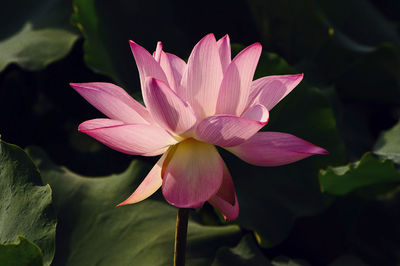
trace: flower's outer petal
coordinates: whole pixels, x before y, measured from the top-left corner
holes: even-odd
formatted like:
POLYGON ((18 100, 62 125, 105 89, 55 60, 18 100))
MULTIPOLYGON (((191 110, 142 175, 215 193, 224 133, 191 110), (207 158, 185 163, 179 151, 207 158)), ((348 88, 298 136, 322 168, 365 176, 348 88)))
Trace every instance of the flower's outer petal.
POLYGON ((231 52, 230 39, 227 33, 226 35, 217 41, 217 45, 221 61, 223 72, 224 74, 226 70, 231 62, 231 52))
POLYGON ((173 54, 169 53, 165 53, 168 58, 174 77, 175 82, 176 86, 180 86, 183 74, 185 71, 187 66, 185 61, 173 54))
POLYGON ((219 92, 216 113, 219 114, 224 114, 241 115, 247 104, 250 91, 250 88, 256 67, 263 47, 257 42, 241 51, 232 61, 225 72, 224 75, 219 92))
POLYGON ((138 68, 141 84, 143 95, 143 99, 146 106, 147 106, 147 96, 144 89, 145 87, 145 81, 146 77, 150 76, 158 79, 168 84, 168 80, 163 70, 160 65, 150 53, 145 49, 139 45, 132 41, 130 41, 130 46, 138 68))
POLYGON ((285 75, 267 76, 256 80, 252 83, 251 88, 248 104, 247 106, 249 107, 255 104, 259 103, 265 106, 269 111, 281 100, 286 96, 300 83, 303 78, 303 74, 299 74, 295 75, 285 75))
POLYGON ((95 82, 89 83, 70 83, 71 87, 73 88, 91 104, 111 119, 119 120, 128 123, 143 123, 147 124, 152 122, 152 118, 146 108, 136 101, 123 89, 111 83, 95 82))
POLYGON ((168 85, 161 81, 150 77, 147 77, 145 85, 146 94, 148 95, 148 101, 147 106, 150 111, 153 118, 156 122, 165 128, 178 134, 183 133, 193 127, 197 120, 196 116, 192 108, 177 95, 174 91, 170 89, 168 85))
POLYGON ((199 140, 224 147, 236 146, 250 138, 260 130, 263 126, 267 124, 269 118, 269 114, 267 109, 261 105, 257 105, 250 109, 249 109, 243 117, 238 117, 230 115, 217 115, 206 118, 200 122, 196 128, 196 135, 199 140))
POLYGON ((165 152, 163 155, 154 166, 142 182, 136 189, 131 196, 129 196, 126 200, 116 206, 119 207, 124 205, 133 204, 139 202, 147 198, 156 192, 162 184, 161 171, 166 156, 165 152))
POLYGON ((222 182, 223 176, 223 162, 218 152, 214 146, 206 143, 200 142, 190 138, 182 142, 175 146, 173 151, 169 151, 170 159, 168 163, 164 163, 163 170, 163 178, 162 191, 165 198, 172 205, 182 208, 198 208, 206 201, 210 199, 218 190, 222 182))
POLYGON ((225 219, 229 221, 234 220, 238 217, 239 213, 239 206, 236 193, 234 187, 233 181, 229 171, 224 162, 223 180, 221 186, 216 194, 212 198, 207 201, 221 212, 225 219))
POLYGON ((94 119, 83 122, 79 125, 78 130, 87 134, 111 148, 121 152, 134 155, 153 156, 161 154, 171 145, 175 144, 177 141, 167 132, 162 128, 150 125, 142 124, 125 124, 120 121, 108 119, 94 119))
POLYGON ((178 89, 178 95, 185 100, 189 102, 196 113, 203 118, 215 113, 219 89, 223 76, 221 62, 215 38, 213 34, 208 34, 196 44, 189 58, 186 70, 182 78, 181 85, 178 89))
POLYGON ((327 154, 328 152, 324 149, 314 145, 293 135, 285 133, 273 132, 261 132, 256 134, 247 141, 238 146, 226 148, 231 152, 246 162, 254 165, 263 166, 276 166, 288 164, 317 154, 327 154))

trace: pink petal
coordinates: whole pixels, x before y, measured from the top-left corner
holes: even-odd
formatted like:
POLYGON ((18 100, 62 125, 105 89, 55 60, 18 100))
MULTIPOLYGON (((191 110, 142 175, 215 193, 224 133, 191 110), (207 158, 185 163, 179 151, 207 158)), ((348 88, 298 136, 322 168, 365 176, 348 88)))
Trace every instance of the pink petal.
POLYGON ((227 33, 225 36, 217 41, 217 45, 221 61, 223 72, 225 72, 231 62, 231 52, 230 39, 227 33))
POLYGON ((220 211, 226 220, 231 221, 229 220, 234 220, 238 217, 239 213, 239 206, 232 178, 229 171, 224 162, 223 180, 221 185, 218 191, 212 198, 207 201, 212 205, 220 211))
POLYGON ((219 115, 208 117, 199 123, 196 129, 196 135, 199 140, 221 146, 225 147, 236 146, 250 138, 256 133, 265 125, 267 124, 269 116, 266 108, 260 105, 257 105, 252 108, 242 117, 238 117, 230 115, 219 115))
MULTIPOLYGON (((168 82, 169 85, 172 90, 176 92, 176 85, 174 71, 170 63, 169 57, 168 56, 162 49, 162 43, 158 41, 156 50, 153 54, 153 56, 158 63, 159 63, 165 74, 167 78, 168 82)), ((179 83, 180 85, 180 81, 181 77, 179 77, 179 83)))
POLYGON ((167 132, 163 129, 155 126, 143 124, 125 124, 122 122, 116 120, 106 119, 95 119, 86 121, 79 125, 78 130, 89 135, 109 147, 118 151, 129 154, 136 155, 153 156, 161 154, 166 151, 169 146, 175 144, 177 141, 167 132))
POLYGON ((240 115, 247 105, 251 84, 258 61, 261 54, 262 47, 259 43, 255 43, 240 52, 231 62, 224 74, 219 93, 216 112, 218 114, 227 114, 240 115))
POLYGON ((157 42, 156 50, 153 54, 154 59, 155 59, 159 64, 162 50, 162 42, 158 41, 160 42, 157 42))
POLYGON ((195 114, 190 106, 179 97, 174 91, 170 89, 168 85, 161 81, 150 77, 149 76, 146 80, 145 88, 148 99, 147 106, 149 109, 154 120, 159 124, 165 128, 178 134, 180 134, 188 130, 193 127, 197 120, 195 114))
POLYGON ((217 191, 222 183, 223 175, 223 161, 215 147, 209 144, 197 141, 193 139, 188 139, 173 147, 169 152, 170 160, 163 168, 164 171, 162 189, 165 199, 172 205, 182 208, 198 208, 206 201, 210 199, 217 191))
POLYGON ((136 189, 131 196, 121 203, 116 206, 119 207, 124 205, 133 204, 141 201, 147 198, 157 191, 162 184, 162 180, 161 175, 162 166, 166 157, 166 152, 163 155, 154 166, 142 182, 136 189))
POLYGON ((180 86, 183 74, 185 71, 187 66, 184 60, 183 60, 177 56, 169 53, 164 53, 167 55, 171 68, 174 77, 176 87, 175 88, 175 91, 179 91, 176 88, 178 86, 180 86))
MULTIPOLYGON (((175 79, 174 71, 173 70, 168 57, 164 51, 161 52, 160 60, 160 64, 166 75, 167 76, 168 84, 170 84, 170 88, 175 92, 177 91, 176 87, 177 87, 175 79)), ((180 84, 179 82, 178 84, 180 84)), ((180 83, 180 80, 179 81, 180 83)))
POLYGON ((327 154, 328 152, 324 149, 314 145, 293 135, 285 133, 273 132, 261 132, 256 134, 246 142, 234 147, 227 148, 227 150, 231 152, 243 160, 251 164, 261 166, 277 166, 287 164, 318 154, 327 154))
POLYGON ((165 82, 168 84, 167 78, 163 70, 160 65, 147 50, 142 47, 131 40, 130 43, 131 49, 137 65, 140 77, 142 91, 143 93, 143 100, 147 107, 147 96, 144 90, 145 86, 145 81, 146 77, 150 76, 156 78, 165 82))
POLYGON ((113 84, 100 82, 93 82, 91 83, 70 83, 71 87, 75 89, 79 94, 100 111, 110 118, 122 121, 128 123, 143 123, 147 124, 153 120, 146 108, 136 101, 123 89, 113 84))
POLYGON ((258 79, 252 83, 251 88, 248 104, 247 106, 251 106, 255 104, 259 103, 265 106, 269 111, 281 100, 286 96, 300 83, 303 78, 303 74, 299 74, 295 75, 285 75, 269 76, 258 79))
POLYGON ((182 78, 181 86, 178 89, 178 95, 190 103, 196 113, 201 117, 206 117, 215 113, 219 89, 223 76, 221 62, 215 38, 213 34, 209 34, 202 39, 194 48, 188 60, 187 68, 182 78))

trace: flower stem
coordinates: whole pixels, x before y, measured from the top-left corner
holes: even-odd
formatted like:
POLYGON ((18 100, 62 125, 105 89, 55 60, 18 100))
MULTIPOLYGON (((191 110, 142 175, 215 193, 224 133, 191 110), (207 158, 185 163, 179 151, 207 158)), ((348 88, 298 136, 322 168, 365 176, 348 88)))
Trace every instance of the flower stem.
POLYGON ((178 210, 176 224, 175 240, 174 251, 174 266, 184 266, 185 264, 186 241, 187 237, 188 218, 189 216, 189 209, 185 208, 179 208, 178 210))

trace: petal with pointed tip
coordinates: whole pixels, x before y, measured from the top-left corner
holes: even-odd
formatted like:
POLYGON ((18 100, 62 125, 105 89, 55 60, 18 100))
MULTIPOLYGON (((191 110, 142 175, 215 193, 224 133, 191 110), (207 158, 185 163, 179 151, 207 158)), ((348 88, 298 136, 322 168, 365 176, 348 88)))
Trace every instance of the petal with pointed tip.
POLYGON ((234 187, 233 181, 229 171, 224 162, 223 180, 221 185, 218 191, 212 198, 208 200, 209 203, 221 212, 225 219, 229 221, 234 220, 238 217, 239 211, 239 206, 236 193, 234 187))
MULTIPOLYGON (((157 43, 156 51, 153 52, 153 56, 155 59, 160 65, 165 74, 168 81, 168 83, 171 89, 176 92, 176 85, 174 71, 171 65, 170 60, 167 54, 163 51, 163 47, 161 41, 157 43)), ((179 77, 179 83, 181 78, 182 77, 179 77)))
POLYGON ((150 76, 166 82, 168 85, 168 81, 166 76, 160 65, 148 51, 139 45, 132 41, 130 41, 130 46, 138 68, 141 84, 143 95, 143 99, 147 107, 147 96, 144 90, 146 77, 150 76))
POLYGON ((153 120, 146 108, 136 101, 123 89, 113 84, 100 82, 93 82, 91 83, 70 83, 71 87, 75 89, 79 94, 100 111, 110 118, 113 119, 122 121, 126 123, 143 123, 147 124, 153 120))
POLYGON ((258 132, 263 126, 267 124, 269 117, 268 110, 261 105, 257 105, 247 111, 243 117, 239 117, 230 115, 219 115, 208 117, 199 123, 196 128, 196 135, 199 140, 224 147, 236 146, 244 142, 258 132))
POLYGON ((269 76, 261 78, 256 80, 252 83, 251 88, 248 104, 247 106, 249 107, 255 104, 259 103, 267 107, 269 111, 281 100, 286 96, 300 83, 303 78, 303 74, 298 74, 296 75, 285 75, 269 76))
POLYGON ((161 154, 171 145, 175 144, 177 141, 167 132, 162 128, 150 125, 142 124, 125 124, 120 121, 108 119, 94 119, 83 122, 79 125, 78 130, 87 134, 111 148, 121 152, 134 155, 153 156, 161 154))
POLYGON ((223 76, 221 62, 215 38, 213 34, 209 34, 199 41, 194 48, 189 58, 186 70, 182 78, 181 86, 178 89, 178 95, 190 103, 195 112, 201 117, 206 117, 215 113, 219 89, 223 76))
POLYGON ((162 50, 162 42, 158 41, 160 42, 157 42, 156 51, 153 52, 153 56, 155 60, 156 60, 159 64, 162 50))
POLYGON ((230 39, 227 33, 226 35, 217 41, 217 45, 221 61, 223 72, 225 72, 231 62, 231 52, 230 39))
POLYGON ((182 208, 197 208, 212 197, 217 191, 222 183, 223 175, 223 161, 215 147, 209 144, 197 141, 193 139, 188 139, 179 143, 174 151, 168 164, 164 164, 165 169, 163 177, 162 191, 165 198, 172 205, 182 208))
POLYGON ((170 89, 168 85, 161 81, 150 77, 149 76, 146 80, 145 88, 148 99, 147 107, 148 107, 154 120, 159 124, 165 128, 178 134, 180 134, 188 130, 193 127, 197 120, 195 114, 190 106, 179 97, 174 91, 170 89))
POLYGON ((251 164, 261 166, 277 166, 292 163, 316 154, 328 154, 326 150, 290 134, 277 132, 261 132, 256 134, 247 141, 238 146, 226 148, 231 152, 243 160, 251 164))
POLYGON ((216 113, 219 114, 224 114, 241 115, 247 104, 250 91, 250 88, 256 67, 261 53, 262 47, 258 42, 241 51, 232 61, 225 72, 224 75, 219 92, 216 113))
POLYGON ((116 206, 119 207, 124 205, 133 204, 139 202, 147 198, 156 192, 162 184, 161 171, 166 155, 166 152, 163 155, 154 166, 142 182, 136 189, 131 196, 129 196, 126 200, 116 206))

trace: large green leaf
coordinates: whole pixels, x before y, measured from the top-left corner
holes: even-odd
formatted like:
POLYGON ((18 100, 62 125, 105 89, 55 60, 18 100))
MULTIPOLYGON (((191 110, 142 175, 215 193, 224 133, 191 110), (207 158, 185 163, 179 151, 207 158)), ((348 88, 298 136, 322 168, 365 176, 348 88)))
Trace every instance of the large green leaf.
MULTIPOLYGON (((49 185, 43 186, 39 172, 31 160, 22 149, 16 146, 0 141, 0 229, 0 244, 13 243, 17 242, 17 236, 22 235, 28 238, 40 247, 44 255, 43 260, 45 264, 49 266, 54 256, 55 248, 55 233, 56 221, 52 204, 52 193, 49 185)), ((26 246, 24 241, 22 246, 26 246)))
POLYGON ((39 266, 43 265, 43 255, 39 247, 30 241, 26 238, 22 236, 18 236, 18 243, 9 243, 0 245, 0 261, 1 265, 14 266, 26 265, 33 266, 39 266))
MULTIPOLYGON (((50 184, 54 192, 54 201, 59 217, 58 248, 55 260, 56 264, 65 265, 171 265, 173 256, 173 243, 176 213, 177 209, 167 204, 162 200, 151 198, 137 204, 118 208, 114 207, 126 198, 137 186, 150 168, 135 160, 125 172, 107 177, 96 178, 82 177, 62 167, 57 166, 50 162, 43 153, 36 149, 29 149, 29 152, 41 170, 44 180, 50 184)), ((188 265, 208 265, 212 260, 217 249, 222 246, 232 244, 239 238, 239 228, 233 225, 227 226, 204 226, 192 219, 189 223, 187 259, 188 265)))
POLYGON ((42 69, 49 64, 62 58, 70 51, 73 45, 78 38, 78 34, 69 24, 69 18, 72 12, 72 6, 70 1, 64 0, 52 0, 28 1, 11 1, 7 3, 7 8, 2 8, 0 15, 0 22, 3 28, 0 34, 0 73, 8 64, 15 63, 28 70, 37 70, 42 69))
POLYGON ((319 178, 321 186, 321 190, 333 195, 345 195, 357 189, 379 184, 396 184, 400 183, 400 173, 394 166, 393 162, 387 159, 381 160, 375 159, 370 153, 366 153, 359 161, 343 166, 333 167, 329 167, 325 170, 321 170, 320 173, 319 178))
MULTIPOLYGON (((234 179, 240 206, 240 214, 237 223, 248 229, 254 230, 258 233, 259 239, 264 247, 276 245, 287 237, 297 217, 313 215, 325 209, 324 199, 319 190, 318 177, 318 170, 331 164, 344 163, 344 146, 338 134, 335 118, 329 101, 323 92, 303 81, 303 85, 299 86, 277 105, 270 113, 270 123, 262 130, 284 132, 293 134, 328 150, 330 154, 326 156, 315 156, 293 164, 284 166, 263 168, 249 165, 229 154, 223 153, 234 179)), ((273 54, 263 54, 260 60, 257 76, 290 73, 295 73, 294 69, 288 66, 286 62, 278 56, 273 54)))
POLYGON ((398 164, 400 164, 400 122, 399 122, 392 128, 382 133, 380 137, 374 147, 374 153, 381 156, 392 160, 398 164))

